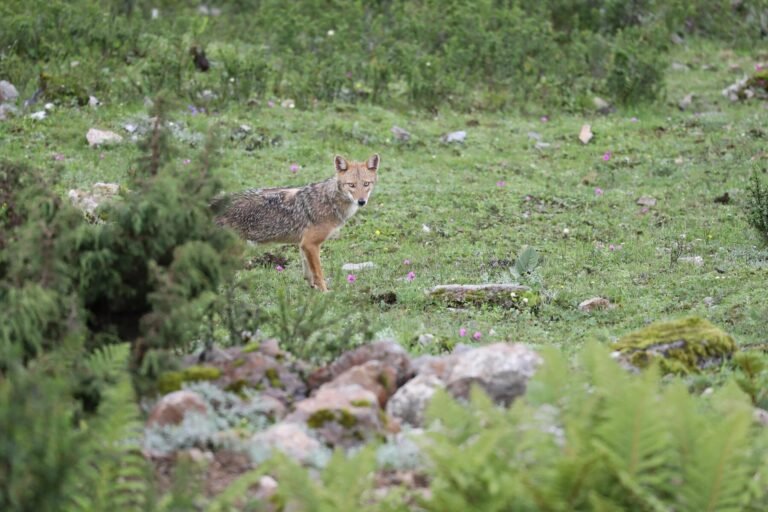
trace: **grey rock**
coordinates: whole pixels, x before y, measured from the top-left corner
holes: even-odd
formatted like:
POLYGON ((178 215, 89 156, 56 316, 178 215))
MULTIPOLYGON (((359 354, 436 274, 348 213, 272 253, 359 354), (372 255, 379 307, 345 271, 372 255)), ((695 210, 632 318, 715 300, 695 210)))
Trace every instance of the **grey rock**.
POLYGON ((191 414, 206 414, 208 410, 205 400, 201 396, 194 392, 187 390, 180 390, 166 395, 162 397, 151 411, 147 424, 149 426, 157 426, 176 425, 181 424, 185 417, 191 414))
POLYGON ((376 265, 372 262, 368 261, 369 262, 355 263, 347 263, 342 266, 342 270, 347 271, 357 271, 367 269, 375 268, 376 265))
POLYGON ((532 377, 542 361, 539 355, 531 349, 521 344, 498 343, 482 347, 457 355, 457 361, 446 382, 447 388, 455 397, 467 399, 472 385, 478 385, 485 391, 494 402, 508 406, 514 399, 525 392, 528 380, 532 377))
POLYGON ((455 131, 457 132, 452 132, 445 135, 441 137, 441 141, 445 143, 464 143, 467 136, 467 131, 455 131))
POLYGON ((418 375, 409 381, 403 386, 392 396, 387 404, 386 410, 388 414, 406 424, 416 427, 422 426, 425 420, 424 415, 427 406, 437 390, 445 388, 445 384, 441 379, 434 375, 418 375))
POLYGON ((327 451, 318 439, 312 436, 306 427, 296 422, 281 422, 253 435, 250 441, 250 453, 257 463, 267 459, 274 451, 280 452, 303 464, 312 464, 318 460, 328 456, 327 451))
POLYGON ((404 129, 397 126, 392 126, 391 131, 397 141, 404 142, 408 142, 411 138, 411 134, 404 129))
POLYGON ((19 94, 17 90, 13 84, 3 79, 0 83, 0 103, 9 103, 14 102, 18 99, 19 94))
POLYGON ((86 139, 90 147, 98 147, 107 144, 118 143, 122 141, 123 137, 116 133, 111 131, 92 128, 86 133, 86 139))

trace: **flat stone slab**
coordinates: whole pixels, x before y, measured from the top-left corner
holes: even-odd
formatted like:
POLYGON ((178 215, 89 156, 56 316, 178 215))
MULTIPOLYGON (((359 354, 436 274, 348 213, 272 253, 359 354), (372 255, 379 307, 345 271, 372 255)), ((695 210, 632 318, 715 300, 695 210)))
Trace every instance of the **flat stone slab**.
POLYGON ((450 285, 438 285, 427 292, 431 297, 445 301, 452 305, 485 304, 494 304, 509 308, 521 308, 528 300, 523 296, 531 291, 529 287, 517 284, 468 284, 464 285, 452 284, 450 285))

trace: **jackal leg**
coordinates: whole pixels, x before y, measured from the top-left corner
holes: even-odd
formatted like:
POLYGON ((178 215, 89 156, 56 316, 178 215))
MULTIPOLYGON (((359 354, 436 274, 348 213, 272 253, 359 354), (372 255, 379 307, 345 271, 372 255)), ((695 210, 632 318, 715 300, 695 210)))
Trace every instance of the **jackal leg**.
POLYGON ((320 260, 320 248, 319 244, 302 242, 301 247, 300 247, 309 268, 310 276, 310 285, 319 289, 322 291, 328 291, 324 278, 320 260))
POLYGON ((299 245, 299 250, 302 266, 303 275, 310 286, 313 286, 313 276, 307 257, 303 248, 299 245))

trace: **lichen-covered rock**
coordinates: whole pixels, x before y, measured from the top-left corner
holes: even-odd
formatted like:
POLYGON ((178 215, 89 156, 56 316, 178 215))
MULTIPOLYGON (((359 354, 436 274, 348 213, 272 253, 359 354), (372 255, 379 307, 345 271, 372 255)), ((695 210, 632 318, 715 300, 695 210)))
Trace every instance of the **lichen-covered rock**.
POLYGON ((632 369, 646 368, 654 361, 658 361, 663 372, 682 374, 696 372, 709 367, 718 366, 732 355, 736 349, 736 344, 732 337, 708 321, 699 317, 691 317, 675 321, 655 323, 621 338, 614 346, 614 357, 626 366, 632 369))
POLYGON ((304 424, 329 446, 338 446, 349 447, 358 445, 366 441, 383 436, 391 426, 390 422, 385 413, 379 408, 376 394, 356 384, 337 387, 322 387, 311 397, 296 403, 294 411, 287 416, 284 421, 304 424))
POLYGON ((462 307, 472 305, 476 306, 487 304, 494 305, 508 309, 524 309, 534 307, 540 303, 540 296, 527 286, 503 283, 499 284, 438 285, 428 291, 428 295, 434 299, 442 301, 452 306, 462 307))
POLYGON ((119 194, 120 188, 119 184, 115 183, 110 183, 96 182, 88 189, 84 188, 80 189, 72 189, 68 191, 68 197, 74 206, 83 211, 87 219, 91 222, 100 223, 104 220, 96 215, 96 209, 104 203, 113 199, 119 194))
POLYGON ((393 367, 378 360, 371 360, 363 364, 352 367, 334 379, 334 380, 323 385, 321 389, 327 388, 342 387, 349 385, 358 385, 376 395, 379 405, 384 408, 387 402, 397 389, 396 383, 397 377, 396 371, 393 367))
POLYGON ((409 356, 406 350, 395 341, 379 341, 374 343, 364 345, 342 355, 328 366, 317 370, 309 376, 308 383, 311 389, 315 389, 339 376, 350 368, 360 365, 372 360, 380 361, 384 365, 392 368, 396 377, 396 385, 400 386, 414 375, 409 356))
POLYGON ((533 350, 521 344, 496 343, 491 345, 480 347, 455 355, 457 360, 446 380, 446 387, 453 396, 464 399, 468 398, 472 385, 479 385, 495 403, 508 405, 517 397, 525 393, 528 380, 533 376, 537 368, 541 363, 541 357, 533 350))
POLYGON ((409 381, 394 394, 387 404, 386 410, 389 415, 403 423, 416 427, 422 426, 424 422, 424 413, 431 399, 438 390, 445 388, 445 384, 441 379, 434 375, 428 374, 420 374, 409 381))
POLYGON ((207 414, 208 410, 207 404, 201 396, 194 392, 186 390, 182 390, 165 395, 155 406, 150 413, 147 426, 158 426, 177 425, 181 423, 186 416, 194 413, 199 414, 207 414))
POLYGON ((282 422, 255 434, 251 439, 249 445, 249 452, 254 462, 259 463, 269 458, 273 451, 278 451, 303 464, 314 465, 322 465, 329 456, 329 452, 318 439, 314 438, 307 426, 294 422, 282 422))

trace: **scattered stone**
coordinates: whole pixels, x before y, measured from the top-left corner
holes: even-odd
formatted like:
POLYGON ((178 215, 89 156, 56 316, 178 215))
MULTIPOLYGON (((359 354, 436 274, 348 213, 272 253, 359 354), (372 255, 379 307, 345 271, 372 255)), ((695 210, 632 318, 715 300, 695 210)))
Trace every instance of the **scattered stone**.
POLYGON ((124 126, 123 127, 129 134, 133 134, 137 132, 138 128, 139 127, 135 124, 131 123, 126 123, 122 125, 124 126))
POLYGON ((585 312, 590 312, 600 310, 612 309, 615 307, 608 299, 601 297, 592 297, 594 298, 587 299, 581 302, 578 306, 578 310, 585 312))
POLYGON ((536 144, 534 146, 535 148, 540 150, 549 148, 550 146, 551 148, 551 143, 545 142, 543 142, 539 141, 541 142, 536 142, 536 144))
POLYGON ((250 441, 252 457, 257 464, 267 459, 273 451, 278 451, 303 464, 311 464, 316 462, 318 458, 326 455, 326 451, 320 441, 311 435, 304 425, 294 422, 281 422, 253 435, 250 441))
POLYGON ((610 108, 610 104, 605 100, 599 97, 595 96, 593 99, 593 104, 596 110, 602 110, 610 108))
POLYGON ((119 143, 124 139, 120 135, 111 131, 95 129, 96 128, 90 128, 86 134, 86 138, 90 147, 98 147, 104 144, 119 143))
POLYGON ((49 112, 53 110, 55 108, 55 104, 50 102, 44 104, 44 109, 49 112))
POLYGON ((194 413, 206 415, 208 412, 207 406, 203 398, 198 394, 188 390, 181 390, 163 396, 154 407, 150 413, 147 426, 156 426, 177 425, 181 423, 187 415, 194 413))
POLYGON ((541 141, 542 139, 542 135, 537 132, 533 131, 528 131, 527 135, 530 140, 541 141))
POLYGON ((378 360, 370 360, 362 364, 350 368, 329 382, 321 386, 320 390, 331 388, 338 388, 353 385, 357 385, 375 394, 380 406, 384 407, 387 402, 397 389, 396 384, 397 376, 395 368, 384 363, 378 360))
POLYGON ((639 198, 638 198, 636 202, 637 205, 648 207, 652 207, 656 205, 657 201, 655 198, 648 196, 643 196, 639 198))
POLYGON ((29 115, 30 118, 38 121, 43 120, 47 117, 47 113, 45 110, 41 110, 33 113, 29 115))
POLYGON ((695 97, 694 93, 690 93, 685 96, 678 102, 678 106, 680 110, 685 110, 690 107, 695 97))
POLYGON ((666 373, 686 374, 717 366, 730 357, 736 349, 736 344, 732 337, 703 318, 697 316, 674 321, 655 323, 621 338, 614 346, 613 357, 631 371, 646 367, 653 361, 659 361, 661 369, 666 373))
POLYGON ((412 377, 414 373, 408 353, 401 345, 393 341, 379 341, 374 343, 363 345, 342 355, 329 365, 313 372, 307 379, 310 389, 315 389, 323 384, 332 380, 354 366, 360 365, 372 360, 377 360, 395 369, 397 387, 412 377))
POLYGON ((387 404, 386 410, 389 415, 405 424, 420 428, 424 423, 424 414, 429 402, 438 389, 445 389, 445 383, 438 376, 426 374, 424 375, 418 375, 409 381, 403 386, 393 395, 387 404))
POLYGON ((753 417, 756 423, 760 424, 761 426, 768 427, 768 411, 760 408, 755 408, 753 412, 753 417))
POLYGON ((681 71, 679 72, 689 71, 690 68, 686 65, 682 63, 676 62, 672 62, 671 67, 672 71, 681 71))
POLYGON ((451 394, 457 398, 468 399, 472 385, 479 385, 496 404, 508 405, 517 397, 525 393, 528 380, 534 375, 537 368, 542 362, 541 358, 536 352, 522 344, 495 343, 490 345, 478 348, 456 355, 457 360, 446 381, 446 387, 451 394))
POLYGON ((372 262, 368 261, 369 262, 355 263, 347 263, 342 266, 342 270, 347 271, 357 271, 367 269, 375 268, 376 265, 372 262))
POLYGON ((422 346, 430 346, 434 344, 436 339, 435 335, 427 333, 418 336, 417 341, 418 344, 422 346))
MULTIPOLYGON (((429 375, 434 376, 444 381, 447 378, 456 362, 455 354, 441 355, 443 356, 425 355, 420 356, 411 361, 417 376, 424 376, 429 375)), ((458 344, 458 346, 463 344, 458 344)))
POLYGON ((713 297, 709 296, 707 296, 701 301, 705 304, 704 305, 710 308, 714 306, 715 304, 715 300, 713 297))
POLYGON ((0 120, 4 120, 10 118, 8 117, 14 116, 18 114, 18 108, 12 104, 6 103, 2 103, 0 106, 0 120))
POLYGON ((286 99, 281 102, 281 107, 286 108, 292 109, 295 108, 295 101, 292 99, 286 99))
POLYGON ((588 124, 584 124, 581 128, 580 132, 578 137, 582 144, 587 144, 591 141, 594 136, 593 132, 591 130, 591 126, 588 124))
POLYGON ((700 256, 683 256, 678 258, 678 262, 690 264, 697 266, 702 266, 704 263, 704 259, 700 256))
POLYGON ((90 97, 89 95, 88 105, 93 108, 95 108, 101 105, 101 103, 96 97, 91 95, 90 97))
POLYGON ((445 135, 441 137, 441 141, 445 143, 464 143, 468 132, 464 131, 455 131, 457 132, 452 132, 445 135))
POLYGON ((408 142, 411 138, 411 134, 406 130, 395 125, 391 129, 392 134, 394 135, 395 139, 401 142, 408 142))
POLYGON ((427 292, 432 298, 442 300, 453 306, 493 304, 509 309, 514 308, 518 309, 531 304, 531 300, 538 300, 536 295, 529 287, 515 284, 478 284, 474 285, 438 285, 427 292))
POLYGON ((13 84, 5 80, 0 80, 0 103, 11 103, 16 101, 19 95, 18 91, 13 84))
POLYGON ((103 203, 119 195, 120 186, 116 183, 109 183, 97 182, 92 185, 90 189, 69 189, 68 196, 73 205, 83 211, 86 216, 90 221, 99 223, 103 221, 96 216, 96 209, 103 203))

